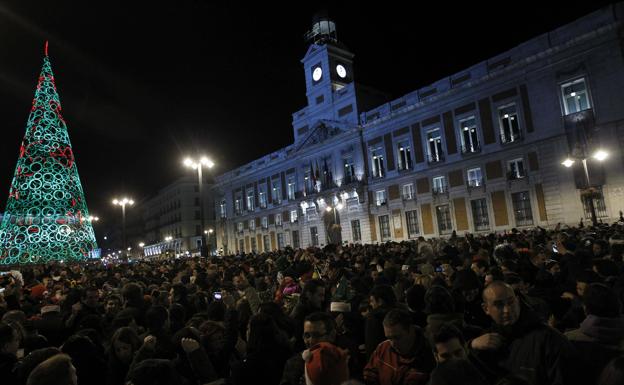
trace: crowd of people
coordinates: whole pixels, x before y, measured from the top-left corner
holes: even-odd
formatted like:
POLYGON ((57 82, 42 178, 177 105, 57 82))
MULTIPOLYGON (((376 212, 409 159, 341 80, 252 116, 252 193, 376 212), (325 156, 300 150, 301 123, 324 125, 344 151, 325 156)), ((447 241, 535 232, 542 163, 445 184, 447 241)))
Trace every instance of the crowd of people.
POLYGON ((424 239, 368 245, 358 244, 224 256, 138 261, 107 264, 100 262, 22 266, 0 273, 0 382, 4 385, 144 385, 203 384, 324 385, 357 384, 375 385, 528 384, 535 385, 586 384, 609 385, 624 384, 624 320, 621 309, 624 298, 624 221, 609 225, 522 229, 502 233, 453 235, 446 239, 424 239))

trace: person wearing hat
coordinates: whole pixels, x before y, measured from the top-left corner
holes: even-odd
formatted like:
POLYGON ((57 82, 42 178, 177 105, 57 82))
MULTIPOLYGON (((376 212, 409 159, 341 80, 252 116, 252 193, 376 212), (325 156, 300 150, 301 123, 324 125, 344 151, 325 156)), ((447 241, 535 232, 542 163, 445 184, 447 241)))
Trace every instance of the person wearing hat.
MULTIPOLYGON (((323 312, 314 312, 305 318, 303 326, 303 341, 307 350, 320 343, 328 343, 332 344, 335 342, 337 333, 336 328, 336 322, 329 313, 323 312)), ((287 360, 285 364, 280 385, 300 385, 305 374, 305 359, 303 356, 303 351, 300 351, 287 360)))
POLYGON ((348 354, 347 352, 328 342, 321 342, 302 352, 302 357, 305 362, 305 381, 306 385, 339 385, 349 379, 348 354))

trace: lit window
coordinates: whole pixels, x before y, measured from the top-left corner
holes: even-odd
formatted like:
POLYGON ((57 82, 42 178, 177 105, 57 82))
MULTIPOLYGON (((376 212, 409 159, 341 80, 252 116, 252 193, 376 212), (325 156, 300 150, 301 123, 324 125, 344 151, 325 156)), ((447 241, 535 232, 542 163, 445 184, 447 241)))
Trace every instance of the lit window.
POLYGON ((275 213, 275 225, 277 226, 281 226, 282 224, 282 215, 281 213, 277 213, 276 215, 275 213))
POLYGON ((475 153, 480 151, 480 147, 477 130, 476 121, 475 117, 469 117, 471 118, 464 119, 460 121, 460 135, 462 142, 462 153, 475 153))
POLYGON ((561 85, 561 91, 564 102, 565 114, 571 114, 591 108, 587 90, 586 83, 584 78, 581 78, 561 85))
POLYGON ((500 134, 502 144, 503 143, 509 143, 514 142, 520 139, 521 135, 518 116, 515 103, 513 103, 499 108, 500 134))
POLYGON ((523 178, 527 175, 526 174, 522 157, 517 159, 515 159, 508 162, 508 173, 509 179, 518 179, 523 178))
POLYGON ((288 200, 294 200, 295 198, 296 186, 295 177, 293 176, 289 176, 287 184, 287 188, 288 200))
POLYGON ((412 183, 408 184, 406 184, 402 186, 402 196, 403 200, 410 200, 414 199, 414 187, 412 183))
POLYGON ((433 192, 434 194, 438 194, 446 192, 447 188, 446 180, 445 176, 439 176, 433 178, 433 192))
POLYGON ((412 168, 411 151, 410 143, 407 139, 398 143, 398 168, 400 171, 404 170, 408 170, 412 168))
POLYGON ((380 191, 376 191, 376 201, 375 199, 376 206, 380 206, 386 204, 386 191, 384 190, 378 190, 380 191))
POLYGON ((295 223, 293 222, 297 222, 297 210, 291 210, 290 213, 290 222, 295 223))
POLYGON ((440 162, 444 160, 444 156, 442 148, 440 129, 436 129, 427 132, 427 143, 428 159, 429 163, 440 162))
POLYGON ((469 169, 467 172, 467 176, 468 186, 473 187, 478 187, 483 185, 483 181, 481 169, 479 168, 472 168, 474 169, 469 169))
POLYGON ((372 156, 372 170, 374 178, 379 178, 383 177, 385 172, 384 165, 384 158, 383 153, 381 148, 371 150, 372 156))

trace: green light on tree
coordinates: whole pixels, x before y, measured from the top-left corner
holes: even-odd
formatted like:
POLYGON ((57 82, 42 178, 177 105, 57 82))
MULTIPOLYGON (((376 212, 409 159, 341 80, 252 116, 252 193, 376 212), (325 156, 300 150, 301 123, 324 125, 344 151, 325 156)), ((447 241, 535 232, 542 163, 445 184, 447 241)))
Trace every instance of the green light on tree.
POLYGON ((55 85, 55 81, 48 56, 46 43, 45 55, 24 137, 20 147, 16 170, 9 189, 9 196, 0 228, 0 264, 14 264, 43 263, 54 260, 76 261, 88 258, 97 248, 94 232, 92 226, 65 122, 62 116, 60 102, 55 85))

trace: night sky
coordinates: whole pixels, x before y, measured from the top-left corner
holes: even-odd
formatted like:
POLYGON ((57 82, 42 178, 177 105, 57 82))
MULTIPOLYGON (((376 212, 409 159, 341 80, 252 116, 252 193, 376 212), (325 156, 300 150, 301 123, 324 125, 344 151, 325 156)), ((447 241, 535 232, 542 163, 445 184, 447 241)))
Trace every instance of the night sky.
POLYGON ((486 9, 462 8, 442 3, 417 9, 405 9, 406 2, 379 1, 377 8, 362 2, 344 2, 327 6, 317 2, 264 3, 252 6, 213 4, 218 2, 177 0, 166 2, 130 1, 15 1, 0 1, 0 155, 0 206, 3 211, 42 61, 44 40, 50 40, 49 52, 78 167, 90 210, 110 224, 118 220, 119 212, 109 204, 112 198, 126 192, 140 202, 188 171, 180 165, 184 156, 204 153, 214 158, 217 175, 292 143, 291 114, 306 105, 304 75, 300 61, 307 49, 302 35, 310 29, 313 14, 325 8, 337 25, 339 39, 355 53, 355 80, 398 97, 454 73, 591 12, 609 2, 595 1, 544 10, 525 2, 486 9))

